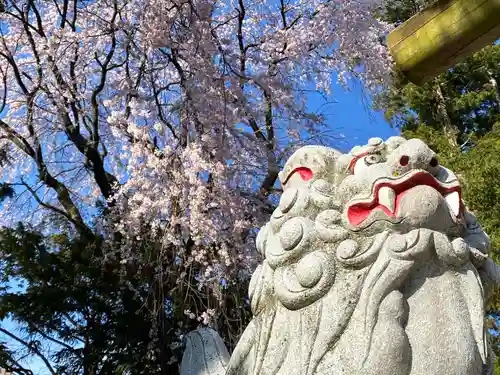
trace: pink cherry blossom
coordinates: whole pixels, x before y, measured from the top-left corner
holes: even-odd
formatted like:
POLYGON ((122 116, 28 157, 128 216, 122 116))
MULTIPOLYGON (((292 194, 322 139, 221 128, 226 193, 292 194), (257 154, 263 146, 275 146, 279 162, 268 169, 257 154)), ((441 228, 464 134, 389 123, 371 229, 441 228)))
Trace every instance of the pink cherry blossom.
MULTIPOLYGON (((307 112, 308 91, 314 90, 331 99, 332 73, 345 85, 354 76, 372 90, 387 81, 392 61, 379 40, 392 28, 373 16, 383 0, 286 0, 276 1, 246 0, 104 0, 84 2, 5 0, 5 10, 0 15, 0 150, 7 150, 11 162, 0 166, 2 181, 16 187, 17 197, 3 204, 1 225, 13 225, 20 220, 52 233, 69 229, 76 237, 98 233, 111 242, 119 232, 121 245, 116 255, 124 266, 130 263, 161 265, 168 264, 179 273, 178 283, 182 284, 190 265, 200 269, 199 286, 213 286, 221 279, 246 278, 257 261, 254 249, 255 229, 270 215, 279 167, 296 146, 322 138, 324 118, 307 112), (139 253, 140 244, 155 243, 155 255, 139 253), (99 215, 95 207, 99 201, 110 210, 106 215, 99 215)), ((211 308, 198 314, 202 323, 209 324, 216 311, 211 308)), ((158 274, 166 271, 159 265, 158 274)))

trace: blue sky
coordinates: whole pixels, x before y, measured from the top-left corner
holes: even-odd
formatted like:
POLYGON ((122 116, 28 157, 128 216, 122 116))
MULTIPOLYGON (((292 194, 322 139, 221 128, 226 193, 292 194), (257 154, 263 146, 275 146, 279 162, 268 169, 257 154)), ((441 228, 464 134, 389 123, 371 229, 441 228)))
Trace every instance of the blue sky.
MULTIPOLYGON (((350 91, 335 83, 332 88, 332 95, 336 102, 328 105, 325 110, 327 117, 328 129, 343 136, 339 140, 335 147, 344 152, 348 152, 353 146, 366 144, 367 140, 372 137, 379 137, 385 140, 391 136, 400 134, 399 130, 391 127, 389 123, 385 120, 382 112, 377 112, 369 108, 367 93, 363 92, 362 83, 354 81, 350 86, 350 91)), ((323 105, 324 101, 316 95, 311 95, 309 104, 313 110, 323 105)))

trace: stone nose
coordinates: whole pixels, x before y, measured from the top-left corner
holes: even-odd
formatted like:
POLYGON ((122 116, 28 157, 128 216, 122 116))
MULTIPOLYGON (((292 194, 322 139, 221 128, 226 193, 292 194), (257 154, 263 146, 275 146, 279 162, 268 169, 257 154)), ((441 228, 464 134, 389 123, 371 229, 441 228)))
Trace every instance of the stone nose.
POLYGON ((439 166, 439 162, 434 152, 423 142, 417 139, 411 139, 401 145, 389 155, 387 161, 394 175, 397 175, 405 173, 411 170, 424 170, 434 175, 438 172, 439 166))

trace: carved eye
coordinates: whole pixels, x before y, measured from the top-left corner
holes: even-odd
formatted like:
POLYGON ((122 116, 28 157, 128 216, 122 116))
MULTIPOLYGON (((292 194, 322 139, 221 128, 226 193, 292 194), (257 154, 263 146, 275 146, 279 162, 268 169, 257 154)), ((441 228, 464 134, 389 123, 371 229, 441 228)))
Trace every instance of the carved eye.
POLYGON ((377 154, 373 154, 366 156, 364 160, 366 165, 370 166, 371 165, 381 162, 382 158, 381 155, 377 154))
POLYGON ((409 156, 405 155, 402 155, 400 159, 399 164, 402 166, 407 166, 409 162, 409 156))
POLYGON ((306 167, 297 167, 291 172, 283 183, 284 184, 286 184, 294 174, 298 173, 303 181, 308 181, 312 179, 313 175, 313 174, 312 170, 306 167))
POLYGON ((433 167, 437 167, 439 164, 439 162, 437 158, 435 157, 433 157, 430 161, 430 166, 433 167))

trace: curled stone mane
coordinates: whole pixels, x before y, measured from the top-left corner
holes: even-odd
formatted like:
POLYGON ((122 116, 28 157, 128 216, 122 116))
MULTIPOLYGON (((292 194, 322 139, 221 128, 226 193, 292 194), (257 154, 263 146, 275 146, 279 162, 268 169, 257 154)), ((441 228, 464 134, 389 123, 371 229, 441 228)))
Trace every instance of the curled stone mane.
POLYGON ((421 140, 392 137, 384 142, 378 138, 370 139, 367 145, 354 147, 348 155, 327 147, 310 146, 299 149, 290 158, 279 175, 283 190, 279 205, 257 236, 257 248, 264 260, 254 272, 248 289, 254 317, 242 336, 230 359, 217 334, 208 328, 190 334, 181 369, 182 375, 432 375, 452 374, 475 375, 492 374, 492 354, 487 344, 484 320, 485 303, 492 288, 500 279, 497 265, 488 257, 490 242, 473 214, 469 212, 461 198, 460 184, 453 172, 441 166, 435 153, 421 140))

